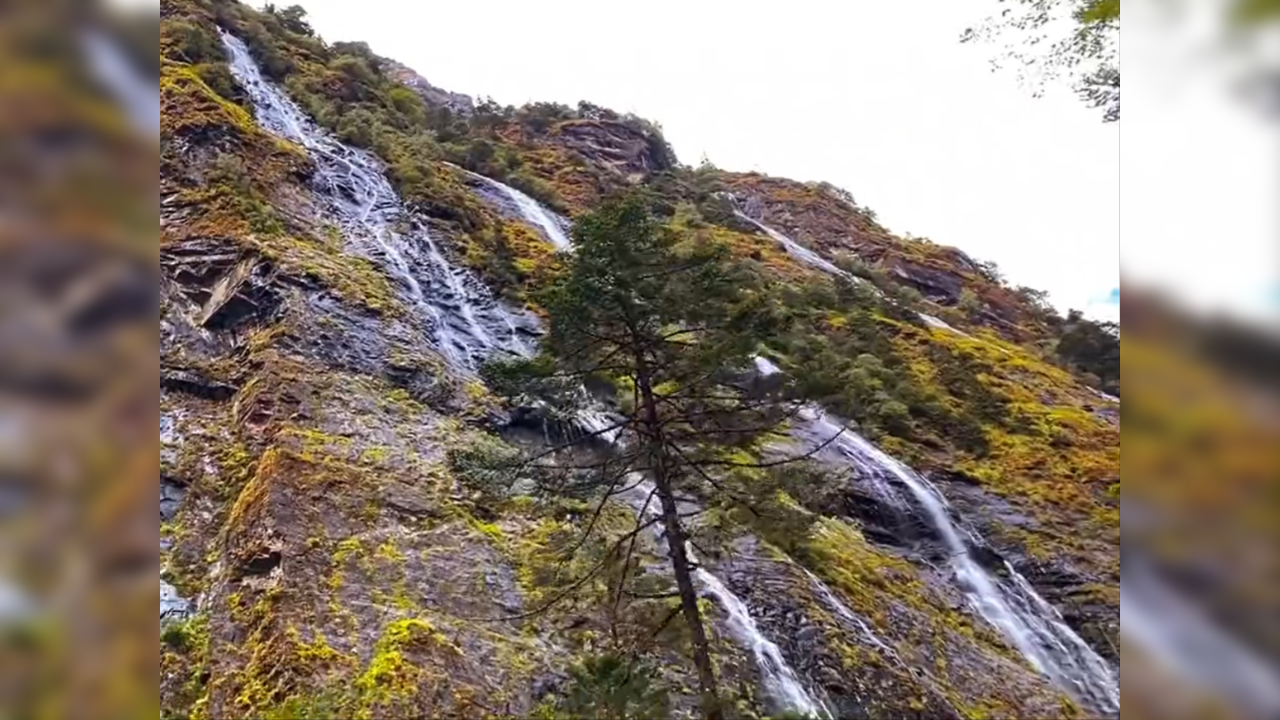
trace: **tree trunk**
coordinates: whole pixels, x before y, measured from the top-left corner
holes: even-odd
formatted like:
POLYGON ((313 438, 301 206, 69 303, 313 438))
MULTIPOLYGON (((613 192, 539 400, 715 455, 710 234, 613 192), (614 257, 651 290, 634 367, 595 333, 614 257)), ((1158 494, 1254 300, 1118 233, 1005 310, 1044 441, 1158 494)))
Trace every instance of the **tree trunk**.
POLYGON ((637 385, 641 393, 646 440, 651 460, 651 471, 661 506, 669 553, 680 596, 683 615, 693 638, 693 658, 698 674, 704 715, 709 720, 721 720, 722 716, 715 675, 710 656, 708 638, 700 615, 697 592, 692 576, 685 535, 679 517, 678 507, 671 484, 667 452, 649 376, 642 371, 637 373, 637 385))

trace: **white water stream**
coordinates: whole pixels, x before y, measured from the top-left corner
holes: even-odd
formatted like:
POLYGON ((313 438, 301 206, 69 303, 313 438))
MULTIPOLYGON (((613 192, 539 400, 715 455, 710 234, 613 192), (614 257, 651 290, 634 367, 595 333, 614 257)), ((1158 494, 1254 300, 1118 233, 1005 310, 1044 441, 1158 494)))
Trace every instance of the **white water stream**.
MULTIPOLYGON (((767 638, 759 628, 746 604, 717 577, 701 566, 691 545, 686 542, 686 553, 691 564, 695 565, 694 577, 705 593, 717 601, 727 615, 726 629, 736 641, 750 650, 760 671, 766 692, 785 709, 813 717, 834 717, 825 705, 811 696, 782 655, 777 645, 767 638)), ((654 491, 653 483, 635 476, 625 480, 636 487, 621 496, 639 514, 646 519, 658 517, 660 513, 652 500, 654 491)), ((666 547, 665 536, 660 532, 655 535, 660 545, 666 547)))
MULTIPOLYGON (((256 119, 264 128, 304 147, 317 162, 317 190, 329 204, 327 210, 348 240, 370 250, 404 286, 411 300, 435 319, 443 350, 461 365, 470 368, 499 348, 527 355, 532 348, 512 337, 496 339, 490 329, 496 323, 477 320, 481 312, 489 311, 511 328, 515 324, 491 301, 478 308, 469 300, 481 294, 478 288, 464 287, 465 274, 446 263, 426 230, 405 209, 384 176, 380 162, 367 153, 343 145, 316 127, 288 97, 264 79, 243 42, 224 32, 223 39, 231 55, 232 72, 253 98, 256 119), (416 244, 434 283, 425 288, 417 278, 423 264, 413 262, 416 244), (413 227, 407 234, 394 229, 407 222, 413 227), (444 300, 437 296, 443 289, 444 300)), ((729 632, 755 654, 767 691, 786 708, 812 715, 831 715, 805 691, 775 645, 760 632, 745 604, 711 573, 699 567, 696 574, 699 584, 727 611, 729 632)), ((549 240, 563 249, 570 245, 559 221, 532 199, 517 190, 485 178, 506 195, 525 218, 546 233, 549 240)), ((588 431, 598 431, 609 425, 591 427, 587 418, 588 431)))
MULTIPOLYGON (((844 278, 855 283, 865 283, 863 279, 841 269, 812 250, 801 245, 783 233, 747 215, 735 206, 734 213, 736 217, 752 225, 780 244, 791 254, 804 263, 828 273, 844 278)), ((955 328, 939 318, 928 314, 916 312, 921 320, 932 327, 948 331, 967 338, 971 336, 955 328)), ((878 295, 882 295, 877 288, 867 283, 878 295)))
MULTIPOLYGON (((318 163, 317 179, 330 216, 350 241, 382 262, 420 308, 435 321, 434 331, 444 355, 468 367, 493 350, 529 353, 531 341, 516 329, 527 321, 498 306, 480 283, 447 263, 421 223, 405 210, 383 175, 381 164, 369 154, 342 145, 313 125, 291 101, 262 78, 242 42, 224 34, 235 75, 254 100, 256 117, 265 128, 304 147, 318 163)), ((1010 569, 1011 584, 1004 586, 973 561, 942 496, 932 484, 849 431, 832 446, 868 478, 887 501, 901 507, 906 503, 891 480, 900 483, 924 512, 951 552, 956 579, 979 614, 1008 637, 1036 667, 1101 711, 1118 710, 1118 686, 1110 670, 1020 575, 1010 569)), ((1280 675, 1201 619, 1189 604, 1142 572, 1127 570, 1120 594, 1129 619, 1121 632, 1177 665, 1188 680, 1213 685, 1270 716, 1280 714, 1280 675)), ((698 581, 725 609, 733 635, 753 651, 770 692, 792 710, 819 714, 827 712, 801 686, 773 643, 761 633, 745 605, 711 573, 699 568, 698 581)), ((120 98, 141 131, 158 131, 160 101, 153 85, 140 82, 117 49, 102 37, 85 37, 85 50, 100 80, 120 98)), ((561 223, 537 203, 513 188, 495 182, 517 208, 559 248, 569 247, 561 223)), ((744 217, 799 258, 827 272, 847 276, 843 271, 775 230, 744 217)), ((878 646, 881 641, 814 577, 817 593, 842 616, 864 629, 878 646)), ((162 584, 161 610, 181 617, 190 607, 168 584, 162 584)), ((816 410, 809 420, 815 436, 829 437, 837 426, 816 410)), ((941 320, 921 314, 927 324, 959 333, 941 320)), ((762 368, 777 371, 767 360, 757 359, 762 368)))
POLYGON ((741 211, 735 209, 735 215, 740 219, 749 223, 783 246, 788 252, 810 266, 820 269, 830 274, 840 276, 855 282, 862 282, 861 278, 856 277, 823 258, 815 252, 801 245, 782 233, 750 217, 741 211))
POLYGON ((523 192, 506 184, 464 169, 463 171, 494 188, 504 195, 518 214, 531 224, 540 229, 544 236, 560 251, 571 249, 572 243, 565 230, 566 223, 538 202, 523 192))
MULTIPOLYGON (((970 547, 953 521, 945 496, 931 483, 851 430, 846 429, 828 448, 855 467, 884 502, 899 508, 907 507, 898 489, 903 487, 947 548, 955 581, 976 613, 1002 634, 1037 669, 1092 710, 1106 714, 1119 711, 1119 683, 1107 663, 1067 626, 1060 615, 1010 564, 1005 566, 1010 580, 1002 582, 979 565, 970 554, 970 547)), ((807 423, 796 428, 794 434, 814 447, 830 439, 845 426, 831 420, 820 410, 811 406, 800 415, 807 423)), ((765 358, 757 358, 756 365, 763 374, 777 374, 780 370, 765 358)))
POLYGON ((144 135, 154 138, 158 136, 160 127, 160 100, 157 83, 154 79, 144 77, 140 70, 131 63, 120 46, 101 31, 85 30, 81 36, 81 44, 92 73, 118 100, 139 132, 144 135))
POLYGON ((1165 584, 1141 555, 1133 549, 1127 549, 1123 556, 1121 594, 1123 621, 1121 627, 1122 638, 1135 642, 1155 661, 1164 664, 1180 679, 1195 687, 1213 692, 1260 718, 1280 718, 1280 668, 1243 645, 1219 628, 1194 605, 1165 584))
POLYGON ((500 304, 474 275, 449 263, 428 231, 425 221, 407 209, 385 176, 383 164, 370 153, 345 145, 315 125, 291 99, 264 78, 242 40, 224 32, 221 38, 229 53, 232 74, 252 98, 256 121, 265 129, 304 148, 317 165, 313 184, 327 220, 338 226, 348 247, 382 264, 403 287, 408 298, 430 321, 430 330, 441 353, 458 367, 471 371, 491 355, 502 351, 523 355, 532 353, 532 344, 529 318, 500 304))
MULTIPOLYGON (((807 691, 776 645, 759 628, 746 604, 715 575, 701 566, 691 546, 686 543, 686 553, 691 563, 697 566, 694 576, 704 593, 716 600, 727 616, 726 627, 731 637, 752 652, 767 694, 784 709, 816 717, 832 717, 830 711, 807 691)), ((652 500, 654 487, 651 481, 634 474, 625 481, 635 487, 619 496, 643 518, 657 517, 660 513, 652 500)), ((618 430, 605 431, 615 423, 609 416, 598 412, 583 412, 577 420, 588 433, 597 433, 611 444, 618 442, 618 430)), ((662 531, 656 534, 660 546, 666 547, 662 531)))
MULTIPOLYGON (((1101 712, 1116 712, 1119 708, 1119 682, 1106 662, 1066 625, 1059 613, 1010 565, 1005 564, 1010 580, 1003 584, 976 563, 957 527, 952 523, 946 498, 928 481, 847 429, 831 446, 867 478, 883 500, 903 510, 910 508, 896 487, 904 487, 942 539, 950 555, 954 577, 975 611, 1013 643, 1034 667, 1091 708, 1101 712)), ((730 632, 753 651, 772 695, 799 712, 830 714, 808 695, 781 656, 776 645, 761 634, 745 605, 711 574, 699 568, 698 580, 729 614, 730 632)), ((737 211, 738 216, 756 226, 801 260, 829 273, 856 280, 849 274, 779 232, 737 211)), ((843 618, 858 627, 874 645, 889 653, 893 653, 866 623, 846 608, 822 582, 809 573, 818 595, 843 618)), ((819 442, 842 430, 817 409, 809 409, 805 417, 819 442)), ((934 316, 921 313, 920 318, 928 325, 969 337, 934 316)), ((521 209, 530 222, 544 227, 545 210, 533 202, 538 214, 521 209)), ((762 375, 779 371, 766 358, 755 358, 762 375)), ((598 430, 608 426, 603 416, 587 422, 588 428, 598 430)), ((485 178, 501 188, 507 187, 485 178)))

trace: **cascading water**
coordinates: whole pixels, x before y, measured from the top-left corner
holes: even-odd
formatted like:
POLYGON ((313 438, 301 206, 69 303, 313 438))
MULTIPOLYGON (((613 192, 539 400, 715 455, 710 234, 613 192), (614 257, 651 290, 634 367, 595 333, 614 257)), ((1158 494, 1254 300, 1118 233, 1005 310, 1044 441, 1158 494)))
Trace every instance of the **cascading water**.
POLYGON ((502 351, 524 355, 532 353, 530 320, 499 304, 478 279, 446 261, 422 219, 407 210, 386 178, 382 163, 369 153, 346 146, 316 126, 281 90, 264 79, 243 41, 223 31, 222 40, 229 53, 232 73, 251 98, 258 123, 270 132, 303 146, 317 165, 313 184, 326 219, 336 224, 352 248, 380 262, 403 286, 408 298, 432 321, 430 330, 442 354, 460 368, 474 370, 485 358, 502 351))
POLYGON ((85 31, 81 37, 81 43, 91 70, 100 82, 109 89, 122 105, 139 132, 152 137, 158 136, 160 125, 160 99, 155 80, 143 77, 142 73, 131 64, 117 43, 98 31, 85 31))
POLYGON ((901 662, 897 655, 874 631, 864 620, 843 604, 819 578, 810 571, 802 568, 804 573, 818 595, 839 617, 855 626, 867 638, 869 642, 883 653, 887 657, 901 662))
MULTIPOLYGON (((750 649, 760 671, 766 692, 786 710, 816 717, 833 717, 828 709, 808 693, 783 657, 779 648, 762 633, 745 603, 716 576, 701 566, 691 545, 686 542, 686 553, 691 563, 695 566, 694 577, 705 593, 715 599, 727 614, 727 629, 735 640, 750 649)), ((651 482, 636 476, 626 480, 635 487, 620 496, 639 514, 646 519, 657 517, 659 512, 651 504, 654 488, 651 482)), ((660 546, 666 547, 664 536, 658 532, 657 537, 660 546)))
POLYGON ((540 229, 545 237, 560 251, 571 249, 571 242, 565 230, 565 226, 562 220, 535 200, 516 188, 476 173, 462 169, 466 173, 480 180, 501 193, 510 203, 515 211, 531 224, 540 229))
POLYGON ((750 217, 741 211, 735 209, 735 216, 751 224, 782 245, 788 252, 807 264, 832 274, 860 283, 861 279, 854 276, 831 263, 813 251, 801 245, 782 233, 750 217))
MULTIPOLYGON (((856 283, 863 283, 863 280, 843 270, 811 250, 801 245, 782 233, 749 216, 736 207, 736 201, 734 211, 735 216, 757 228, 784 247, 789 253, 811 266, 856 283)), ((924 313, 917 313, 921 320, 930 326, 941 329, 966 337, 972 337, 938 318, 924 313)))
POLYGON ((1161 581, 1144 557, 1132 547, 1122 552, 1121 600, 1123 621, 1121 627, 1122 637, 1134 641, 1155 659, 1165 664, 1186 682, 1218 693, 1261 717, 1280 717, 1280 670, 1236 641, 1213 624, 1187 600, 1161 581))
POLYGON ((1105 401, 1120 404, 1121 400, 1115 396, 1088 386, 1089 392, 1099 398, 1105 401))
POLYGON ((920 318, 928 325, 932 327, 948 331, 967 338, 973 337, 955 328, 939 318, 925 313, 917 313, 920 318))
MULTIPOLYGON (((457 278, 463 274, 448 265, 421 225, 415 224, 417 238, 426 248, 426 258, 452 301, 440 308, 440 301, 429 302, 406 257, 409 251, 404 237, 391 229, 398 221, 409 219, 374 158, 337 142, 315 127, 292 101, 264 80, 245 46, 239 39, 224 32, 223 39, 231 55, 232 72, 252 97, 259 123, 271 131, 305 147, 318 163, 317 183, 329 205, 329 213, 349 237, 373 242, 389 268, 406 286, 413 300, 436 318, 443 349, 456 348, 466 352, 466 357, 451 356, 471 367, 497 344, 478 322, 457 278), (453 326, 443 322, 446 310, 457 310, 464 322, 465 339, 448 333, 453 326)), ((789 709, 817 715, 820 706, 808 696, 774 644, 760 633, 744 603, 710 572, 699 568, 696 578, 727 612, 732 633, 751 648, 759 663, 767 688, 789 709)), ((557 247, 568 247, 568 240, 557 222, 540 205, 517 190, 485 178, 502 189, 526 219, 543 230, 557 247)), ((531 350, 523 343, 505 348, 525 355, 531 350)), ((588 431, 600 431, 606 426, 588 427, 588 431)), ((509 327, 514 325, 509 318, 503 318, 509 327)))
MULTIPOLYGON (((704 592, 718 602, 727 615, 727 628, 731 636, 742 645, 750 649, 760 671, 766 692, 785 709, 813 716, 831 717, 831 713, 807 692, 792 669, 784 659, 778 646, 767 638, 758 626, 745 603, 717 577, 699 564, 692 547, 686 543, 686 553, 693 564, 697 566, 694 576, 704 592)), ((619 496, 646 520, 658 516, 658 511, 650 502, 654 489, 653 483, 636 475, 625 480, 632 488, 619 496)), ((579 414, 577 421, 587 432, 606 439, 612 445, 619 441, 619 429, 608 430, 616 421, 603 412, 585 411, 579 414)), ((666 547, 662 534, 658 533, 657 538, 661 547, 666 547)))
MULTIPOLYGON (((829 447, 858 469, 860 478, 868 478, 873 489, 886 502, 901 509, 905 503, 891 481, 904 488, 946 546, 955 578, 974 610, 1008 639, 1036 669, 1095 711, 1106 713, 1119 711, 1119 685, 1109 665, 1066 625, 1058 611, 1036 593, 1030 583, 1006 563, 1009 581, 1001 583, 978 564, 970 554, 970 548, 951 518, 947 500, 933 484, 847 428, 826 418, 818 408, 807 408, 801 417, 809 422, 793 431, 802 440, 815 446, 828 440, 843 428, 843 432, 829 447)), ((755 364, 764 375, 780 372, 778 368, 766 359, 758 358, 755 364)))

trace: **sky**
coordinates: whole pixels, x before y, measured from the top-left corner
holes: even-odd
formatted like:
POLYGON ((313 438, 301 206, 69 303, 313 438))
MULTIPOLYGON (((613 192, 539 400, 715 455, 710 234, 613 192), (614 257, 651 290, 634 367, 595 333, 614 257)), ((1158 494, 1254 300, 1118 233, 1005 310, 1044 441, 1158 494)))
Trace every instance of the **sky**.
POLYGON ((1012 282, 1046 290, 1058 309, 1081 308, 1095 316, 1115 318, 1119 307, 1107 299, 1119 280, 1119 131, 1065 92, 1035 100, 1008 74, 993 74, 987 62, 996 48, 959 44, 960 33, 992 12, 989 0, 912 0, 835 3, 825 0, 744 5, 716 0, 631 4, 560 0, 533 3, 486 0, 430 4, 403 0, 300 0, 317 32, 327 40, 364 40, 378 53, 402 61, 439 87, 517 105, 536 99, 574 104, 582 99, 658 121, 683 163, 697 164, 704 154, 718 167, 809 180, 826 180, 847 189, 891 230, 957 246, 979 259, 996 261, 1012 282))
MULTIPOLYGON (((1186 306, 1203 313, 1220 312, 1273 326, 1280 312, 1280 250, 1277 222, 1280 217, 1280 165, 1276 123, 1243 102, 1231 90, 1244 71, 1263 66, 1265 55, 1245 52, 1224 52, 1221 0, 1185 3, 1187 14, 1168 16, 1155 12, 1156 4, 1149 1, 1126 3, 1122 63, 1125 73, 1124 140, 1122 146, 1122 260, 1127 281, 1165 289, 1186 306)), ((1277 67, 1275 49, 1280 47, 1274 26, 1269 37, 1259 35, 1260 47, 1270 49, 1271 67, 1277 67)))

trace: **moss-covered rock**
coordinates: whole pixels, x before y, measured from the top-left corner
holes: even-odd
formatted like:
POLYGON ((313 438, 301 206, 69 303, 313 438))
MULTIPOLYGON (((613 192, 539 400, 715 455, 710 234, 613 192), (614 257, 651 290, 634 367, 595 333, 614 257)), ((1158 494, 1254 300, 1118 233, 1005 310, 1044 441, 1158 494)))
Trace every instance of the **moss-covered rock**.
MULTIPOLYGON (((485 102, 463 117, 405 96, 404 77, 359 43, 324 43, 288 11, 259 11, 228 0, 165 0, 162 4, 162 463, 166 578, 198 612, 162 636, 161 707, 172 717, 554 717, 574 707, 586 669, 617 653, 653 669, 649 687, 677 717, 696 715, 696 683, 659 548, 646 533, 624 557, 615 544, 636 526, 631 508, 611 502, 597 515, 590 495, 533 493, 529 478, 472 475, 467 453, 511 450, 482 430, 503 408, 482 383, 445 363, 422 316, 380 265, 353 252, 337 229, 322 222, 305 152, 262 131, 226 70, 217 27, 244 38, 267 74, 329 131, 380 156, 395 187, 428 227, 441 252, 514 304, 527 304, 562 262, 536 228, 493 207, 453 162, 515 186, 559 212, 577 215, 617 189, 639 187, 657 215, 691 242, 722 245, 747 273, 751 298, 775 312, 758 346, 798 380, 797 392, 858 423, 863 434, 926 473, 988 542, 993 557, 1011 562, 1104 654, 1118 631, 1119 431, 1116 419, 1051 350, 1054 328, 1034 299, 956 249, 890 234, 846 194, 828 185, 678 166, 655 125, 589 105, 504 108, 485 102), (893 300, 815 270, 733 215, 726 191, 749 213, 870 282, 893 300), (925 326, 916 310, 947 315, 967 336, 925 326), (632 596, 617 594, 624 572, 638 571, 632 596)), ((868 501, 821 474, 760 489, 764 518, 715 502, 696 537, 708 563, 749 606, 805 682, 843 716, 1072 717, 1079 712, 972 613, 927 553, 928 540, 878 520, 868 501)), ((761 716, 770 709, 753 656, 728 631, 721 613, 706 600, 721 687, 735 716, 761 716)))

